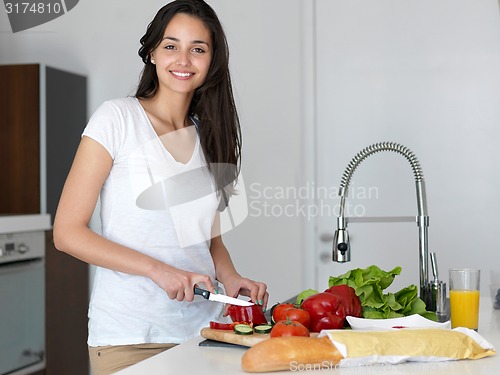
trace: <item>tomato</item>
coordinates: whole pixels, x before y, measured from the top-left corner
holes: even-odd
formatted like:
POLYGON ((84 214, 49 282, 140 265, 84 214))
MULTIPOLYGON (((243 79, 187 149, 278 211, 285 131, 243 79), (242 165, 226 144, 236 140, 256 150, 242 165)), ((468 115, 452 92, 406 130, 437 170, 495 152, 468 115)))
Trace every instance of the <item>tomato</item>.
POLYGON ((285 311, 294 308, 294 305, 291 303, 279 303, 275 305, 274 305, 272 309, 272 318, 274 322, 277 322, 281 320, 286 320, 286 316, 284 314, 285 311))
POLYGON ((300 308, 296 308, 293 304, 289 303, 285 303, 283 304, 279 304, 274 307, 272 315, 273 322, 278 322, 282 320, 286 320, 288 319, 292 321, 296 321, 308 328, 311 320, 309 312, 300 308))
POLYGON ((253 323, 253 325, 267 324, 268 323, 261 306, 255 304, 250 306, 241 306, 231 305, 227 308, 227 312, 231 319, 235 322, 242 322, 253 323))
POLYGON ((309 337, 310 335, 309 330, 305 326, 298 322, 289 320, 281 320, 274 325, 271 331, 270 336, 272 338, 276 337, 289 336, 302 336, 309 337))

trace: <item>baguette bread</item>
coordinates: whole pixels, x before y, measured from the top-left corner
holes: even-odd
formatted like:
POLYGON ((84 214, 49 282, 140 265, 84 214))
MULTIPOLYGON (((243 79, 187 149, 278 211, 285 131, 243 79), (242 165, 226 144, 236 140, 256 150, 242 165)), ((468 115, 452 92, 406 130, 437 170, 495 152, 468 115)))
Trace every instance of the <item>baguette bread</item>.
POLYGON ((245 352, 242 358, 242 369, 247 372, 264 372, 305 369, 322 368, 331 368, 338 363, 343 357, 328 337, 323 337, 319 338, 313 337, 288 336, 268 339, 253 346, 245 352))

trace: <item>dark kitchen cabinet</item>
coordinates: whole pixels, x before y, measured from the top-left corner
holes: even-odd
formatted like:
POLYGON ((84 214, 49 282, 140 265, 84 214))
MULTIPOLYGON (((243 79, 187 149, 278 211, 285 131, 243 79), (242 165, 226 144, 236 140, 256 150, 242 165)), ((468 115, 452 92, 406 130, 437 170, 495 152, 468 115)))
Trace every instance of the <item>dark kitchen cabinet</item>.
MULTIPOLYGON (((0 160, 2 168, 0 175, 0 215, 49 213, 53 221, 62 188, 79 143, 81 134, 87 121, 86 77, 39 64, 0 65, 0 160)), ((46 285, 45 296, 46 369, 33 375, 88 375, 87 325, 88 291, 88 265, 54 249, 52 231, 46 231, 45 281, 46 285)))
POLYGON ((87 337, 88 281, 88 268, 86 264, 77 259, 55 249, 53 242, 52 231, 46 231, 46 348, 46 371, 44 375, 57 375, 61 374, 82 375, 89 375, 87 337))
POLYGON ((53 220, 62 188, 74 156, 87 120, 86 77, 39 64, 0 65, 0 81, 2 85, 0 92, 0 158, 2 169, 0 176, 0 214, 26 214, 49 213, 53 220))

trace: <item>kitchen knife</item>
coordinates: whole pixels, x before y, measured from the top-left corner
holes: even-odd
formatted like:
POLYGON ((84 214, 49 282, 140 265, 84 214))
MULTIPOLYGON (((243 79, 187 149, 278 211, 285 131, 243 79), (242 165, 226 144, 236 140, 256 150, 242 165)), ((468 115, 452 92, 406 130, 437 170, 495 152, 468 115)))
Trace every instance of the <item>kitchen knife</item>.
POLYGON ((209 291, 195 287, 194 289, 194 293, 195 295, 199 295, 208 300, 218 302, 224 303, 241 306, 249 306, 254 305, 254 303, 227 296, 222 294, 218 294, 210 293, 209 291))

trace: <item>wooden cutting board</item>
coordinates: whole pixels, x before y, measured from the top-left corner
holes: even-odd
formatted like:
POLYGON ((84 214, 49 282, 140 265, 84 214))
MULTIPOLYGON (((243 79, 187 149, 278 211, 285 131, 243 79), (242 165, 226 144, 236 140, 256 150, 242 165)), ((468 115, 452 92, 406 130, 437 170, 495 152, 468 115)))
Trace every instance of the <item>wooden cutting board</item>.
POLYGON ((260 334, 256 333, 249 335, 241 335, 237 334, 230 330, 226 330, 212 329, 207 327, 202 329, 200 333, 202 337, 212 340, 222 342, 240 345, 250 347, 260 342, 270 338, 270 334, 260 334))
MULTIPOLYGON (((200 333, 202 337, 212 340, 222 342, 240 345, 250 347, 258 343, 270 338, 270 334, 260 334, 256 333, 249 335, 241 335, 237 334, 230 330, 224 330, 212 329, 207 327, 202 329, 200 333)), ((316 337, 319 333, 311 332, 311 337, 316 337)))

